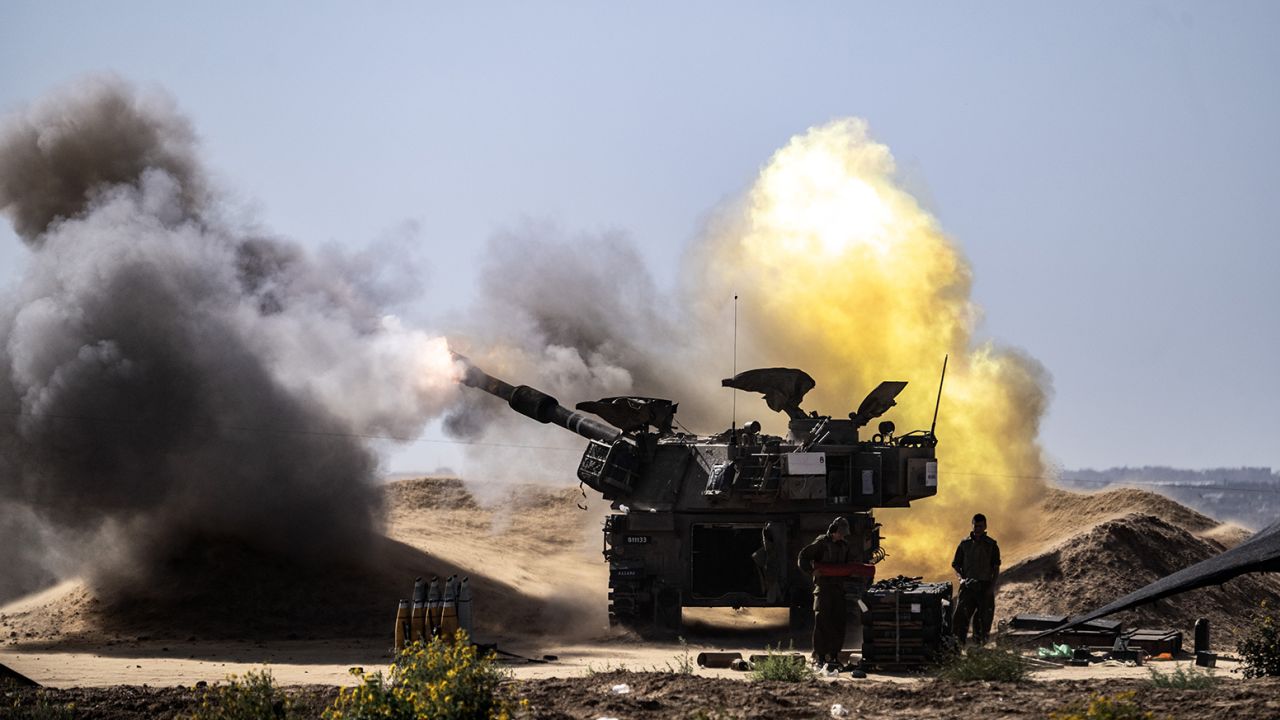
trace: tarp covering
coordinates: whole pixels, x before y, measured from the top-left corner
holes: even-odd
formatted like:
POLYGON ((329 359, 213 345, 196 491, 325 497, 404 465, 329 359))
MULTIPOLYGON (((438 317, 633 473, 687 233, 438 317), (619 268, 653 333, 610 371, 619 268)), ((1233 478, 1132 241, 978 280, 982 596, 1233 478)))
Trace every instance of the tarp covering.
POLYGON ((1253 572, 1280 572, 1280 520, 1263 529, 1238 546, 1153 582, 1096 610, 1071 619, 1066 623, 1049 631, 1045 635, 1064 630, 1092 620, 1194 589, 1220 584, 1242 574, 1253 572))
POLYGON ((750 392, 758 392, 763 394, 769 408, 776 412, 786 412, 791 419, 803 418, 804 414, 800 409, 800 404, 807 393, 815 387, 816 383, 808 374, 801 370, 792 368, 763 368, 740 372, 732 378, 722 380, 722 386, 750 392))

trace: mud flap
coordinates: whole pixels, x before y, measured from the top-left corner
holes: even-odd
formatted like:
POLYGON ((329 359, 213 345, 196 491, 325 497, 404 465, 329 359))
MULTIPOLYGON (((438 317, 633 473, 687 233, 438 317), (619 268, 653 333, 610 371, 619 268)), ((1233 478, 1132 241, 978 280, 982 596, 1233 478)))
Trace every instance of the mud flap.
POLYGON ((682 630, 682 600, 679 588, 663 588, 656 590, 654 604, 654 626, 656 631, 663 634, 678 635, 682 630))

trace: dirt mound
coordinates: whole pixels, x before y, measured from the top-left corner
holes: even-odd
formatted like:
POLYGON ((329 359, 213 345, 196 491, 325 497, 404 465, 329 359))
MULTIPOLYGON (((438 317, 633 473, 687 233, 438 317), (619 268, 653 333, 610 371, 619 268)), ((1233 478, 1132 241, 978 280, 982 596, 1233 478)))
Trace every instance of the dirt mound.
MULTIPOLYGON (((1229 541, 1238 541, 1239 533, 1193 511, 1143 491, 1123 490, 1084 496, 1058 491, 1046 501, 1046 517, 1075 518, 1075 527, 1084 529, 1071 533, 1047 549, 1012 565, 1002 573, 997 606, 1000 617, 1021 613, 1078 614, 1101 606, 1157 579, 1221 552, 1229 541), (1132 512, 1115 516, 1123 502, 1162 513, 1132 512)), ((1208 617, 1214 626, 1215 644, 1222 646, 1249 628, 1261 601, 1280 602, 1280 578, 1262 575, 1240 577, 1221 586, 1197 590, 1136 610, 1114 616, 1128 626, 1169 627, 1189 633, 1197 617, 1208 617)))
POLYGON ((1040 540, 1057 541, 1076 534, 1090 526, 1135 513, 1154 516, 1193 533, 1207 532, 1219 526, 1219 522, 1166 497, 1150 491, 1128 488, 1113 489, 1094 493, 1078 493, 1050 487, 1042 502, 1043 521, 1039 535, 1040 540))
POLYGON ((576 507, 587 505, 588 498, 578 488, 561 488, 530 484, 502 485, 496 490, 489 491, 484 501, 478 500, 466 483, 455 477, 423 477, 404 479, 388 483, 383 488, 384 505, 389 519, 400 519, 426 511, 454 513, 476 512, 489 516, 516 513, 521 515, 542 514, 553 520, 552 535, 561 524, 561 516, 576 507))
POLYGON ((400 480, 383 485, 383 494, 385 506, 388 511, 401 513, 428 510, 478 510, 479 506, 474 498, 460 479, 449 477, 424 477, 400 480))

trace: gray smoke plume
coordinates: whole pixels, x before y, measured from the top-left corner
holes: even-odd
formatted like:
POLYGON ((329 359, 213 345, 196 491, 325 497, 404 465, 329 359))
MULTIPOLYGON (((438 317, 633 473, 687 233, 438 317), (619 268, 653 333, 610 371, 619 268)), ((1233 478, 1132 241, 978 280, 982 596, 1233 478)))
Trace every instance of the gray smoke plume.
POLYGON ((166 99, 140 96, 118 79, 95 79, 78 84, 6 120, 0 132, 0 207, 32 251, 25 275, 0 303, 0 526, 6 537, 0 562, 20 564, 19 581, 0 586, 0 599, 21 591, 50 570, 30 561, 70 552, 100 589, 126 593, 194 551, 219 542, 298 562, 362 557, 379 528, 375 454, 355 434, 414 435, 454 397, 445 342, 400 327, 337 261, 315 262, 301 248, 227 223, 198 163, 191 128, 166 99))
MULTIPOLYGON (((715 406, 721 370, 706 363, 692 364, 693 348, 702 348, 706 339, 692 337, 683 312, 657 288, 633 242, 622 233, 570 234, 550 224, 531 222, 495 235, 485 249, 479 298, 449 337, 479 366, 509 382, 534 386, 555 396, 565 406, 609 396, 632 395, 663 397, 680 401, 677 420, 703 432, 720 430, 729 417, 714 417, 706 410, 715 406)), ((445 430, 456 437, 482 442, 469 456, 465 476, 483 480, 563 480, 573 477, 584 441, 560 428, 542 426, 516 414, 495 398, 472 391, 446 416, 445 430)), ((471 491, 483 494, 484 486, 472 484, 471 491)))

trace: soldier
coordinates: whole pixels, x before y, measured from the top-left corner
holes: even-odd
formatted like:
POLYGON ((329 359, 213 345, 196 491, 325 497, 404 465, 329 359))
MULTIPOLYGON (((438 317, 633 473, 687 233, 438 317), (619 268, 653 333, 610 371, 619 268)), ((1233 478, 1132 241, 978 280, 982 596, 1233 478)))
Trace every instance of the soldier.
POLYGON ((854 560, 854 553, 846 539, 851 529, 847 518, 837 517, 830 525, 826 534, 818 536, 813 542, 801 550, 798 557, 798 565, 801 571, 814 576, 814 603, 815 619, 813 633, 813 658, 816 663, 829 669, 838 667, 845 636, 847 612, 845 594, 845 578, 815 574, 815 564, 844 564, 854 560))
POLYGON ((776 602, 782 597, 782 584, 780 580, 784 578, 785 569, 782 565, 783 560, 779 551, 775 536, 781 528, 771 521, 762 528, 762 546, 752 554, 752 559, 757 568, 762 590, 769 602, 776 602))
POLYGON ((995 582, 998 577, 1001 561, 997 542, 986 534, 987 524, 985 516, 980 513, 973 516, 971 534, 959 543, 952 565, 961 581, 954 621, 954 632, 961 645, 965 645, 971 617, 973 622, 973 637, 980 646, 987 641, 994 616, 995 582))

